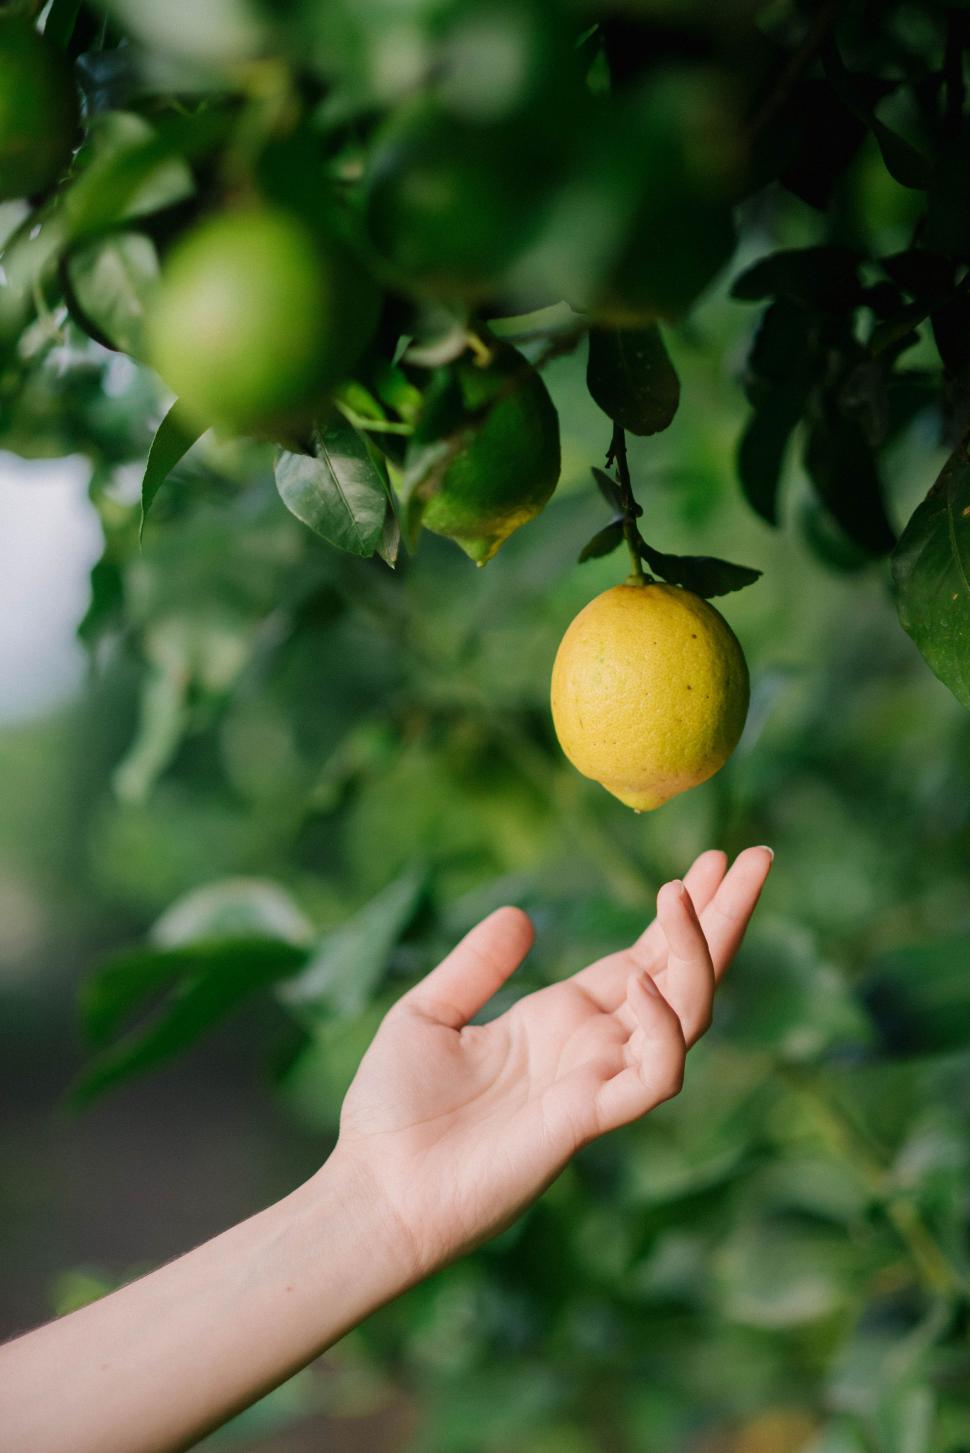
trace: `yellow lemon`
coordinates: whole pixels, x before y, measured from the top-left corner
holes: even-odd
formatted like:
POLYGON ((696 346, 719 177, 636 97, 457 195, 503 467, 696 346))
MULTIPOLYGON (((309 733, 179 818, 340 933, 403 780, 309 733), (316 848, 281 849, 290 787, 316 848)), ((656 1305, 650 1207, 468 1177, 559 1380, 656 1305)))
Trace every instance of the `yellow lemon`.
POLYGON ((564 753, 581 774, 596 780, 623 803, 639 811, 650 810, 714 775, 734 749, 744 726, 749 696, 748 672, 741 647, 726 621, 709 603, 684 588, 658 583, 617 585, 596 597, 573 619, 562 640, 553 666, 551 700, 554 725, 564 753))

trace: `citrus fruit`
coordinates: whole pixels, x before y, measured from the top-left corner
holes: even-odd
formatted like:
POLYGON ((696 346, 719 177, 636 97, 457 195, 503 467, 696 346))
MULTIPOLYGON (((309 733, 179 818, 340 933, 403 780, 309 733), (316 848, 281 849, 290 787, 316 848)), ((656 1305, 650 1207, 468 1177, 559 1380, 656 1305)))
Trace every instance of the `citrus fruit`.
POLYGON ((182 401, 184 409, 204 425, 220 424, 240 432, 294 425, 313 417, 328 391, 348 374, 375 329, 380 301, 376 288, 338 241, 309 228, 298 216, 279 208, 252 206, 203 221, 176 244, 165 264, 158 293, 148 313, 149 354, 157 370, 182 401))
POLYGON ((0 201, 29 196, 44 190, 57 179, 69 160, 78 113, 76 95, 70 68, 61 51, 21 18, 0 17, 0 201))
MULTIPOLYGON (((539 513, 554 491, 560 472, 559 424, 556 410, 539 374, 512 347, 499 348, 488 367, 462 361, 451 374, 452 385, 457 385, 464 418, 444 446, 443 464, 433 480, 421 521, 426 529, 456 541, 477 564, 484 565, 512 532, 539 513)), ((419 445, 428 426, 424 419, 416 432, 419 445)))
POLYGON ((745 721, 749 693, 747 669, 741 647, 726 621, 708 602, 684 588, 658 583, 617 585, 596 597, 573 619, 560 644, 552 672, 552 711, 556 733, 565 754, 580 773, 597 781, 621 801, 639 811, 654 809, 675 795, 708 779, 722 766, 738 742, 745 721))
POLYGON ((482 125, 446 113, 432 103, 421 102, 395 114, 378 135, 370 159, 365 187, 365 215, 372 244, 392 277, 403 287, 471 299, 483 298, 495 289, 531 236, 543 206, 544 170, 533 166, 528 153, 533 140, 526 131, 503 124, 482 125))

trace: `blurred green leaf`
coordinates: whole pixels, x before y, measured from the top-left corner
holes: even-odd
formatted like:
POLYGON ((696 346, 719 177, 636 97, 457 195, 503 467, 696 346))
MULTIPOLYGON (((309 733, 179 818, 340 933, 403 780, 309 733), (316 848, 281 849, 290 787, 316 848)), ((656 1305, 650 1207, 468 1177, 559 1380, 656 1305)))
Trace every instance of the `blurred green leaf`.
POLYGON ((158 279, 159 267, 156 250, 151 240, 142 233, 121 231, 73 250, 67 262, 67 272, 76 313, 82 326, 98 341, 110 347, 138 357, 142 355, 146 304, 158 279))
POLYGON ((81 6, 82 0, 52 0, 44 26, 44 33, 55 44, 65 49, 72 36, 81 6))
MULTIPOLYGON (((196 191, 193 176, 182 154, 191 129, 188 118, 180 118, 157 128, 135 112, 110 111, 93 118, 87 142, 78 159, 79 172, 65 196, 64 209, 71 238, 80 239, 123 222, 145 217, 190 197, 196 191)), ((196 145, 212 145, 225 127, 217 111, 194 121, 196 145)))
POLYGON ((964 443, 951 456, 927 497, 912 516, 894 552, 892 566, 897 608, 903 628, 909 633, 933 671, 965 707, 970 707, 970 456, 964 443))
POLYGON ((348 1018, 360 1012, 373 996, 386 972, 392 950, 414 915, 425 889, 426 873, 422 868, 411 868, 390 884, 347 922, 326 937, 302 972, 279 992, 284 1003, 306 1009, 315 1015, 348 1018))
POLYGON ((193 890, 171 905, 150 929, 150 939, 157 948, 172 949, 201 942, 263 938, 281 941, 299 946, 307 946, 313 938, 313 927, 286 889, 276 882, 240 877, 219 880, 193 890))
POLYGON ((645 329, 633 330, 607 330, 594 328, 590 333, 587 372, 587 383, 591 396, 613 422, 632 433, 641 436, 652 435, 667 428, 675 416, 680 398, 680 382, 669 358, 659 327, 655 325, 645 329))
POLYGON ((389 486, 383 469, 360 434, 346 422, 334 420, 314 434, 312 455, 282 451, 275 462, 276 486, 285 505, 304 524, 329 543, 355 556, 372 556, 381 541, 387 514, 389 486))
POLYGON ((146 521, 157 494, 175 467, 204 433, 205 429, 187 419, 177 400, 171 406, 158 427, 149 451, 142 483, 139 537, 143 535, 146 521))
POLYGON ((717 1295, 724 1316, 748 1326, 777 1330, 799 1326, 828 1317, 845 1307, 852 1295, 854 1279, 864 1274, 860 1259, 841 1234, 794 1220, 779 1218, 748 1222, 725 1240, 716 1257, 717 1295))
POLYGON ((765 404, 751 415, 739 442, 737 459, 738 473, 745 497, 756 513, 768 523, 774 525, 778 523, 778 494, 786 451, 792 434, 801 416, 804 400, 799 391, 777 390, 770 394, 765 404))
POLYGON ((800 249, 781 249, 751 265, 734 280, 731 289, 731 297, 746 301, 785 298, 807 307, 843 312, 861 300, 861 291, 858 279, 859 254, 845 247, 826 246, 800 249))
POLYGON ((851 540, 875 558, 887 554, 895 543, 895 535, 885 510, 882 483, 874 454, 858 425, 838 412, 829 399, 822 405, 818 417, 811 422, 805 444, 804 464, 821 501, 851 540))
POLYGON ((879 958, 864 982, 864 993, 884 1047, 893 1054, 914 1054, 949 1052, 963 1048, 970 1039, 970 936, 955 936, 895 950, 879 958))
POLYGON ((154 1066, 187 1047, 231 1012, 248 996, 295 972, 306 961, 306 951, 296 945, 269 939, 240 939, 186 945, 182 948, 160 951, 136 950, 117 956, 97 972, 82 992, 82 1013, 88 1037, 96 1047, 106 1046, 85 1067, 70 1093, 75 1103, 84 1104, 120 1081, 154 1066), (125 1018, 159 990, 169 990, 151 1021, 108 1045, 125 1018))
POLYGON ((725 997, 724 1013, 732 1043, 741 1050, 764 1052, 795 1063, 809 1061, 836 1050, 868 1045, 872 1038, 872 1027, 863 1007, 840 974, 831 965, 818 961, 817 952, 808 935, 783 934, 777 925, 768 930, 763 929, 745 951, 745 973, 734 978, 725 997))

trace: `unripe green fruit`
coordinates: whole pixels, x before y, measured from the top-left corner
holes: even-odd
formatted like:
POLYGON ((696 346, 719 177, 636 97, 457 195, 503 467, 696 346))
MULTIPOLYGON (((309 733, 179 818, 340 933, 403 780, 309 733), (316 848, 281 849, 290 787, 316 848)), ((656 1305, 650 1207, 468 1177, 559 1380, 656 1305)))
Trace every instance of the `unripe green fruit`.
POLYGON ((20 18, 0 18, 0 201, 31 196, 48 188, 58 177, 69 161, 78 116, 76 94, 70 69, 62 53, 40 33, 20 18))
POLYGON ((178 242, 164 265, 160 288, 149 314, 149 358, 189 412, 203 425, 222 425, 238 432, 256 432, 304 423, 318 411, 328 392, 346 377, 375 331, 380 297, 373 283, 336 239, 316 233, 292 213, 267 207, 251 207, 206 220, 178 242))
POLYGON ((458 365, 457 376, 463 404, 468 413, 483 411, 482 420, 447 461, 422 514, 422 525, 432 532, 453 539, 479 566, 488 562, 508 536, 539 513, 555 489, 561 468, 558 416, 540 375, 513 348, 504 346, 487 369, 470 362, 458 365))

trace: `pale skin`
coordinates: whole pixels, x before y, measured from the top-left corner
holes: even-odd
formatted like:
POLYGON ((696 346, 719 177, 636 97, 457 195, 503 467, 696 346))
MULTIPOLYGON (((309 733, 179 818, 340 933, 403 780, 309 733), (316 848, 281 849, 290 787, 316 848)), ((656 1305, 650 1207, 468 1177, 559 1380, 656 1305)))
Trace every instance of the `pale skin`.
POLYGON ((166 1453, 185 1448, 304 1366, 380 1306, 507 1226, 544 1190, 581 1146, 646 1114, 681 1089, 687 1052, 710 1024, 716 987, 737 950, 770 868, 771 850, 749 847, 730 865, 722 852, 704 852, 684 876, 660 888, 656 918, 634 944, 524 998, 487 1024, 470 1023, 523 960, 533 942, 531 923, 518 908, 501 908, 475 927, 448 957, 390 1010, 363 1059, 343 1106, 337 1147, 318 1173, 283 1200, 137 1282, 0 1348, 0 1421, 6 1453, 166 1453))

